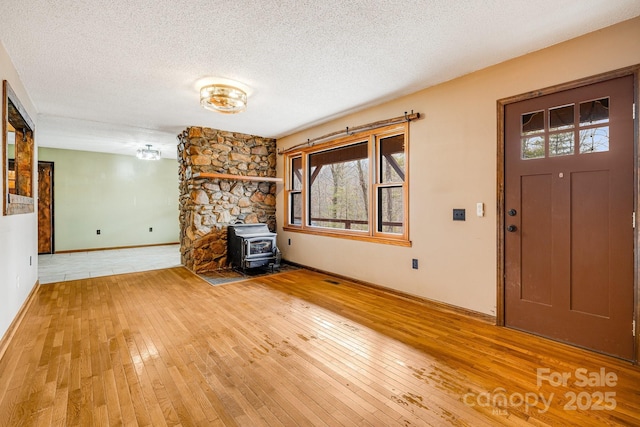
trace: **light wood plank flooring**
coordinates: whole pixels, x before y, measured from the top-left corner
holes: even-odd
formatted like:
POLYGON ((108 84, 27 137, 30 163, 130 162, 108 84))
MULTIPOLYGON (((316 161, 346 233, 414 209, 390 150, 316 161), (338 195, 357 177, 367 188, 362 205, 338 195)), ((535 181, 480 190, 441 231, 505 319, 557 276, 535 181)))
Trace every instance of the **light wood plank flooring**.
POLYGON ((299 270, 214 287, 183 268, 168 269, 42 285, 0 364, 0 426, 58 425, 225 426, 414 426, 433 425, 480 426, 503 425, 638 425, 640 417, 640 369, 629 363, 514 331, 322 274, 299 270), (595 382, 603 369, 608 382, 595 382), (558 380, 564 372, 570 375, 564 386, 558 380), (582 385, 581 377, 591 378, 590 385, 582 385))

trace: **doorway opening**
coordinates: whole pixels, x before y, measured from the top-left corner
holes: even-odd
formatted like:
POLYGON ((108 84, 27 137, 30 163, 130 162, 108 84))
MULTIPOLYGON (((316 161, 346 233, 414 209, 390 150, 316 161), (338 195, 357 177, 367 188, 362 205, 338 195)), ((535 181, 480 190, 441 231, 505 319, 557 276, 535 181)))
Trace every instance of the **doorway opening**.
POLYGON ((54 245, 54 163, 50 162, 38 161, 38 254, 53 254, 55 250, 54 245))

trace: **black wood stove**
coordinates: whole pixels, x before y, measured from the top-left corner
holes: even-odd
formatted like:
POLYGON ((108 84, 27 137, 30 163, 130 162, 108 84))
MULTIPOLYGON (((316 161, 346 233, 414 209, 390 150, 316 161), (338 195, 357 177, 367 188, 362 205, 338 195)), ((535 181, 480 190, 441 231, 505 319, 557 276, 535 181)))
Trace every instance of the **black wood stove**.
POLYGON ((234 224, 228 226, 228 259, 232 267, 244 271, 247 269, 261 267, 269 267, 272 269, 280 267, 281 255, 279 250, 276 245, 276 233, 270 232, 266 224, 234 224))

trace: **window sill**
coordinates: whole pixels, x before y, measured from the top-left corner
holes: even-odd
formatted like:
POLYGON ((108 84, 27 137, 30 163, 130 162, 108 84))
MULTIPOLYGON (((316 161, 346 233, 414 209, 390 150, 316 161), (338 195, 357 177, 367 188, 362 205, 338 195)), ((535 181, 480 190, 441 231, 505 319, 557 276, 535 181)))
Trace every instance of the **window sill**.
POLYGON ((375 237, 358 233, 338 232, 334 232, 323 230, 305 228, 290 226, 284 226, 283 231, 300 233, 320 236, 341 238, 351 240, 355 240, 381 244, 394 245, 396 246, 411 247, 413 243, 409 240, 405 240, 400 237, 399 238, 375 237))

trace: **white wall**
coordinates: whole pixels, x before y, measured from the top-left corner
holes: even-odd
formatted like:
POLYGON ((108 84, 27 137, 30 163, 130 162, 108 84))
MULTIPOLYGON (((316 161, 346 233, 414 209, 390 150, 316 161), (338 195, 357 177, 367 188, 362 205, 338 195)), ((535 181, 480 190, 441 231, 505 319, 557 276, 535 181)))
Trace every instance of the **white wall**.
MULTIPOLYGON (((468 75, 315 127, 278 140, 278 149, 284 149, 334 131, 402 115, 406 110, 422 113, 423 118, 410 124, 410 236, 412 248, 282 231, 285 222, 283 192, 279 191, 277 200, 279 246, 285 259, 404 292, 488 314, 495 314, 497 295, 497 211, 497 100, 640 63, 640 17, 584 36, 468 75), (452 208, 466 208, 466 222, 452 222, 452 208), (481 218, 474 215, 477 201, 485 203, 486 215, 481 218), (419 270, 411 269, 411 258, 419 259, 419 270)), ((283 157, 279 155, 278 172, 284 171, 283 157)))
POLYGON ((56 252, 61 251, 171 243, 177 243, 179 239, 178 197, 178 165, 176 160, 143 161, 132 156, 40 147, 38 160, 54 162, 54 244, 56 252), (96 230, 100 230, 101 234, 97 235, 96 230))
MULTIPOLYGON (((37 217, 35 213, 5 216, 0 213, 0 336, 4 336, 8 328, 36 283, 38 267, 37 250, 37 217)), ((35 142, 37 146, 37 113, 3 45, 0 42, 0 80, 7 80, 31 118, 35 123, 35 142)), ((36 172, 34 165, 34 177, 36 172)), ((4 163, 7 159, 2 159, 4 163)))

